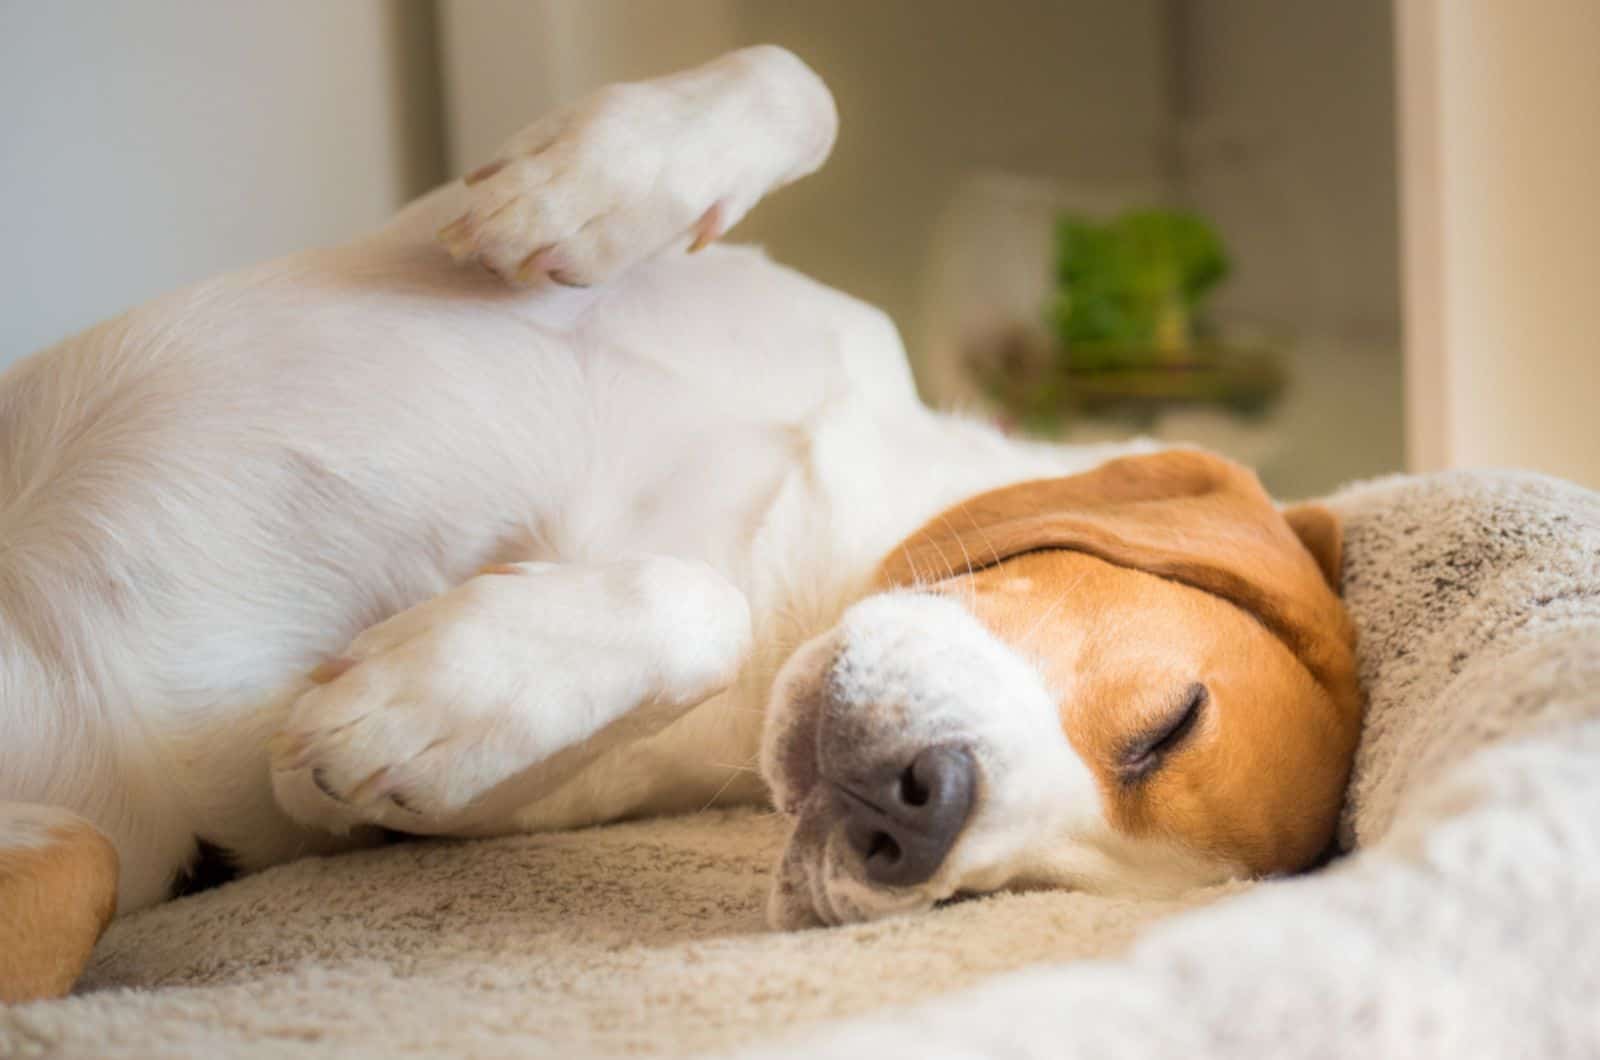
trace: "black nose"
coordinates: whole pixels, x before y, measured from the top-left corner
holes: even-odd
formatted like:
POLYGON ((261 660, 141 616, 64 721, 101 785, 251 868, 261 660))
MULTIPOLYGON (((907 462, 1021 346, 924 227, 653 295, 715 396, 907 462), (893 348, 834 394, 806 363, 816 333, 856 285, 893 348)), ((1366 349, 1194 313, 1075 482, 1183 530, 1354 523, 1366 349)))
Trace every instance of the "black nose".
POLYGON ((874 883, 896 886, 916 885, 931 878, 947 856, 973 809, 976 784, 976 764, 966 747, 945 745, 923 749, 905 766, 892 765, 876 770, 859 782, 837 784, 845 803, 847 841, 862 856, 867 878, 874 883))

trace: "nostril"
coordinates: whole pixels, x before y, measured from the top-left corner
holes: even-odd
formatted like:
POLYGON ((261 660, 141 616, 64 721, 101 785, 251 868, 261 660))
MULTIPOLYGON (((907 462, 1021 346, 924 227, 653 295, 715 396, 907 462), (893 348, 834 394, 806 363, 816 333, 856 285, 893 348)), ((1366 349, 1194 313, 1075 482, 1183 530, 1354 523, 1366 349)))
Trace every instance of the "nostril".
POLYGON ((847 826, 846 835, 849 844, 861 858, 870 875, 887 872, 892 873, 908 853, 901 839, 891 830, 894 826, 884 818, 873 813, 864 813, 851 818, 847 826))
POLYGON ((899 783, 899 798, 904 804, 914 807, 921 807, 926 805, 931 794, 929 786, 921 781, 916 774, 916 761, 902 772, 899 783))
POLYGON ((890 835, 886 832, 879 831, 873 833, 870 839, 864 859, 869 862, 877 862, 887 865, 892 865, 900 860, 902 853, 899 843, 890 835))

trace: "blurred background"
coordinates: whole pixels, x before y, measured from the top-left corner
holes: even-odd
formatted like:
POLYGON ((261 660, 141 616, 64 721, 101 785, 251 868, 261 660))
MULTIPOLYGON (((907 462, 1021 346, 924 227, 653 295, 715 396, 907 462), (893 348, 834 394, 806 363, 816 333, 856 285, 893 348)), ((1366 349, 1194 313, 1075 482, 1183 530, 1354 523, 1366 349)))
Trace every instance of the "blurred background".
POLYGON ((540 113, 606 82, 658 75, 749 42, 791 47, 830 83, 843 123, 829 166, 759 208, 733 235, 887 310, 902 329, 925 397, 1052 438, 1089 440, 1140 433, 1210 445, 1256 465, 1275 494, 1297 498, 1384 471, 1475 463, 1522 463, 1600 485, 1600 439, 1588 410, 1600 393, 1593 286, 1597 214, 1529 203, 1532 188, 1585 200, 1573 182, 1600 161, 1599 3, 1549 0, 1522 9, 1485 0, 993 0, 277 0, 270 4, 145 0, 136 5, 0 0, 0 87, 7 101, 1 139, 0 365, 142 300, 207 274, 368 230, 410 197, 491 157, 499 140, 540 113), (1492 268, 1522 241, 1535 264, 1525 297, 1492 268), (1487 321, 1477 291, 1493 287, 1500 318, 1487 321), (1483 270, 1443 266, 1479 255, 1483 270))

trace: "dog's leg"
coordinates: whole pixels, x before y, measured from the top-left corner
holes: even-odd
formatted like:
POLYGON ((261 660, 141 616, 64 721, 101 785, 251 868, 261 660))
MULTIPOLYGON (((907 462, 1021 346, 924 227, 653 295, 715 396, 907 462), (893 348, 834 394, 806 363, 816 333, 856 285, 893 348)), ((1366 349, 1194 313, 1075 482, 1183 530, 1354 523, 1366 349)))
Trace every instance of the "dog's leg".
POLYGON ((734 52, 701 67, 652 81, 612 86, 527 128, 505 144, 497 158, 466 177, 464 196, 431 206, 432 212, 460 210, 439 236, 458 261, 475 260, 509 282, 523 286, 548 279, 571 286, 589 286, 671 246, 696 249, 721 236, 765 194, 817 169, 830 151, 838 123, 831 96, 822 81, 796 57, 779 47, 761 46, 734 52))
POLYGON ((69 990, 87 963, 94 944, 111 919, 116 906, 119 859, 110 841, 86 820, 59 808, 0 802, 0 1004, 58 996, 69 990))
POLYGON ((282 807, 304 823, 339 831, 363 822, 422 834, 503 831, 513 811, 546 794, 610 747, 649 736, 732 682, 750 646, 750 617, 743 595, 707 565, 675 559, 653 557, 592 566, 521 563, 496 567, 367 631, 314 676, 273 747, 274 788, 282 807))

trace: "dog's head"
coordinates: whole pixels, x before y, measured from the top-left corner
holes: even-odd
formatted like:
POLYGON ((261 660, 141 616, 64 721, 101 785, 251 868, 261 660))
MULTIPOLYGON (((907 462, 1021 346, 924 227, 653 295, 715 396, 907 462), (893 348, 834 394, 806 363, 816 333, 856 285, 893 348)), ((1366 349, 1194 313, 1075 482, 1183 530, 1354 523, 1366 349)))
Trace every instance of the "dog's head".
POLYGON ((1235 876, 1295 871, 1314 862, 1331 841, 1358 734, 1362 705, 1355 674, 1354 630, 1337 596, 1341 551, 1338 521, 1318 505, 1278 511, 1249 471, 1203 452, 1175 451, 1117 460, 1084 475, 1019 484, 970 499, 917 531, 883 562, 878 592, 852 607, 833 630, 798 649, 777 679, 761 765, 778 805, 797 820, 773 895, 772 918, 780 926, 846 922, 923 908, 953 896, 1009 888, 1068 887, 1100 892, 1162 894, 1235 876))

